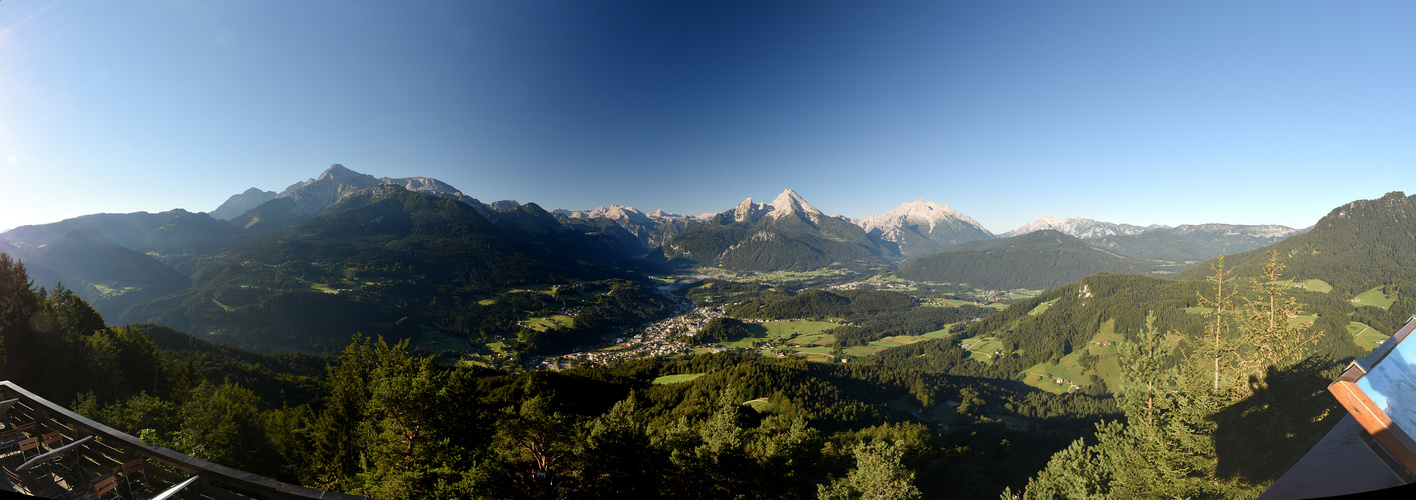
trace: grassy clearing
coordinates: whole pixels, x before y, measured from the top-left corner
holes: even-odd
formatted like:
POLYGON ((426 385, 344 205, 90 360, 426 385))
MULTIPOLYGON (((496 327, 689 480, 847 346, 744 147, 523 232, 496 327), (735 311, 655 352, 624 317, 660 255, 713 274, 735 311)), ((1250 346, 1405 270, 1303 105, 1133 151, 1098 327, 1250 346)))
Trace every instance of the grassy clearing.
MULTIPOLYGON (((981 336, 962 340, 960 345, 967 346, 965 349, 971 352, 970 357, 977 361, 985 363, 991 363, 992 361, 989 356, 995 352, 1004 351, 1004 347, 1002 341, 996 337, 986 336, 981 336)), ((1008 351, 1003 354, 1008 354, 1012 351, 1008 351)))
POLYGON ((1017 300, 1035 297, 1044 292, 1042 290, 1015 289, 1017 290, 1011 290, 1007 295, 1007 299, 1017 300))
POLYGON ((791 340, 789 343, 795 345, 810 345, 812 344, 822 337, 822 335, 801 335, 791 340))
POLYGON ((975 301, 971 301, 952 299, 937 299, 937 302, 948 304, 950 306, 977 305, 982 305, 975 301))
POLYGON ((871 345, 867 345, 865 346, 853 346, 842 349, 845 354, 857 357, 865 357, 888 348, 887 346, 871 345))
POLYGON ((1294 288, 1300 288, 1315 292, 1328 293, 1334 288, 1331 285, 1320 279, 1309 279, 1294 283, 1294 288))
POLYGON ((338 294, 341 292, 338 290, 329 286, 329 285, 321 283, 311 283, 310 288, 314 290, 329 294, 338 294))
POLYGON ((1353 342, 1359 347, 1369 352, 1375 349, 1391 336, 1362 323, 1356 322, 1350 322, 1347 326, 1348 332, 1353 335, 1353 342))
POLYGON ((887 407, 894 410, 912 413, 918 411, 915 402, 911 396, 906 395, 895 398, 887 403, 887 407))
POLYGON ((575 320, 571 317, 562 315, 552 315, 547 317, 535 317, 522 321, 521 324, 537 331, 545 331, 549 329, 562 326, 566 328, 572 328, 575 320))
POLYGON ((759 398, 741 403, 749 406, 760 413, 769 411, 772 409, 772 405, 768 402, 767 398, 759 398))
POLYGON ((1045 312, 1051 307, 1052 303, 1048 302, 1041 303, 1028 313, 1030 315, 1037 315, 1045 312))
POLYGON ((652 385, 664 385, 691 381, 704 375, 707 373, 691 373, 689 374, 682 374, 661 376, 652 381, 652 385))
POLYGON ((1088 342, 1085 348, 1076 350, 1060 359, 1056 365, 1044 362, 1024 370, 1022 374, 1026 384, 1051 392, 1060 394, 1071 390, 1073 384, 1084 388, 1088 386, 1088 375, 1094 374, 1109 386, 1114 388, 1120 380, 1119 356, 1118 351, 1120 343, 1124 341, 1124 335, 1114 331, 1114 320, 1109 320, 1101 325, 1098 332, 1088 342), (1089 370, 1080 364, 1082 354, 1091 354, 1099 358, 1089 370), (1064 380, 1059 384, 1058 379, 1064 380))
POLYGON ((790 339, 801 336, 817 335, 827 330, 841 326, 835 323, 808 321, 777 321, 760 324, 765 328, 767 338, 790 339))
POLYGON ((1027 428, 1030 423, 1028 420, 1014 416, 999 416, 998 418, 1010 426, 1010 428, 1027 428))
POLYGON ((1381 287, 1377 287, 1360 294, 1355 297, 1354 306, 1375 306, 1384 309, 1388 309, 1392 303, 1394 301, 1382 293, 1381 287))
POLYGON ((948 328, 940 330, 925 333, 921 336, 927 339, 936 339, 943 338, 949 335, 948 328))
POLYGON ((1303 314, 1305 315, 1298 315, 1288 319, 1288 326, 1292 328, 1296 328, 1310 322, 1315 321, 1316 317, 1312 315, 1303 314))
POLYGON ((926 340, 927 338, 920 336, 890 336, 869 343, 873 345, 877 343, 890 347, 895 347, 907 345, 926 340))
POLYGON ((995 309, 1000 310, 1000 311, 1005 309, 1011 304, 999 303, 993 303, 986 306, 995 309))
POLYGON ((422 327, 419 332, 410 342, 410 348, 422 348, 430 352, 436 353, 448 349, 452 349, 460 351, 469 346, 466 341, 432 328, 422 327))
POLYGON ((215 299, 212 299, 212 302, 223 309, 226 312, 232 312, 235 308, 224 304, 220 302, 215 299))

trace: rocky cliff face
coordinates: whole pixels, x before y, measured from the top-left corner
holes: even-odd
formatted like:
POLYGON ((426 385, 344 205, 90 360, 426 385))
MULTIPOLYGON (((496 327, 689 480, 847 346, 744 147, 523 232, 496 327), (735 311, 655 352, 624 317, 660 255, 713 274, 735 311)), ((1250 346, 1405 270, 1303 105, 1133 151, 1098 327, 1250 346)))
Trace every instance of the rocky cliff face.
POLYGON ((917 199, 880 215, 871 215, 855 222, 865 230, 870 237, 886 247, 893 247, 902 258, 911 258, 933 254, 963 242, 991 239, 993 235, 978 222, 946 205, 917 199))

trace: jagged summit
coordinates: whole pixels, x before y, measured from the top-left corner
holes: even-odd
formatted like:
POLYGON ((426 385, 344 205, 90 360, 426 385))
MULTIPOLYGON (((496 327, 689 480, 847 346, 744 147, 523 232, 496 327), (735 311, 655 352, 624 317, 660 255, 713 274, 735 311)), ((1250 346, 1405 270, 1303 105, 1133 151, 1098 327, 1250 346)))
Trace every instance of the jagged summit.
POLYGON ((316 181, 331 179, 347 183, 354 182, 354 179, 365 180, 378 180, 370 175, 359 173, 349 169, 338 163, 334 163, 319 176, 316 181))
POLYGON ((592 210, 572 212, 571 217, 582 218, 607 218, 617 220, 623 220, 642 224, 650 222, 651 218, 642 212, 632 207, 617 205, 613 204, 608 207, 598 207, 592 210))
POLYGON ((710 219, 712 214, 706 217, 683 215, 666 212, 661 208, 652 212, 646 213, 633 207, 614 204, 607 207, 603 206, 588 210, 579 210, 573 211, 562 209, 557 209, 552 213, 560 213, 572 218, 588 219, 605 218, 620 221, 627 221, 641 224, 655 222, 662 222, 668 220, 689 220, 710 219))
POLYGON ((888 247, 893 246, 902 257, 911 258, 935 253, 964 242, 990 239, 994 235, 975 220, 958 212, 950 206, 918 198, 880 215, 872 214, 862 220, 856 221, 873 239, 888 247))
POLYGON ((892 210, 880 215, 871 214, 861 221, 860 225, 867 231, 874 229, 886 230, 905 222, 928 223, 930 232, 941 222, 956 219, 976 227, 986 233, 991 234, 977 221, 960 213, 948 205, 941 204, 917 198, 912 202, 904 203, 892 210))
POLYGON ((792 213, 799 212, 806 214, 812 214, 825 215, 820 211, 808 203, 797 193, 793 189, 787 188, 781 193, 769 204, 770 208, 769 213, 775 218, 779 218, 792 213))
POLYGON ((1166 226, 1159 226, 1143 227, 1126 224, 1119 224, 1078 217, 1060 219, 1050 216, 1043 216, 1030 223, 1001 235, 1003 237, 1010 237, 1046 229, 1052 229, 1078 238, 1087 239, 1121 235, 1135 235, 1153 229, 1158 229, 1166 226))
POLYGON ((789 188, 778 195, 772 202, 767 204, 755 203, 750 196, 736 206, 733 212, 735 221, 755 222, 765 216, 770 216, 775 220, 790 214, 799 213, 803 218, 814 221, 825 215, 824 213, 810 204, 800 195, 793 190, 789 188))

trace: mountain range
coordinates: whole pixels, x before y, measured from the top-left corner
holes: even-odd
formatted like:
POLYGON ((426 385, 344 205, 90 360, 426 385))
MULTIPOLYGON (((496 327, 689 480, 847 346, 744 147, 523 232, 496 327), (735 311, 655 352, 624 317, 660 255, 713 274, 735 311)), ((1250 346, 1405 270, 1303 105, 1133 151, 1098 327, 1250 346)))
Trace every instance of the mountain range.
MULTIPOLYGON (((1050 374, 1082 386, 1114 387, 1119 381, 1117 350, 1103 346, 1152 328, 1168 334, 1175 349, 1173 363, 1181 362, 1205 333, 1206 321, 1199 308, 1198 295, 1213 299, 1216 288, 1205 280, 1214 276, 1221 261, 1213 259, 1174 274, 1174 279, 1159 279, 1135 274, 1091 274, 1014 305, 958 331, 954 337, 922 342, 882 352, 876 361, 893 366, 905 366, 951 374, 1022 380, 1037 387, 1054 388, 1050 374), (999 357, 981 360, 966 349, 974 339, 991 339, 1006 347, 999 357)), ((1241 308, 1254 303, 1253 280, 1264 281, 1264 267, 1274 255, 1282 266, 1278 278, 1295 280, 1282 295, 1294 297, 1299 308, 1290 323, 1314 322, 1306 333, 1315 337, 1309 348, 1321 358, 1340 362, 1366 353, 1416 314, 1416 273, 1409 264, 1416 261, 1416 197, 1394 192, 1377 199, 1355 201, 1333 209, 1310 229, 1265 246, 1223 257, 1232 301, 1241 308)), ((1062 247, 1068 241, 1062 233, 1050 230, 1007 239, 972 243, 904 265, 899 272, 924 272, 936 259, 956 253, 963 255, 942 261, 947 264, 967 264, 966 259, 985 248, 968 249, 969 245, 996 245, 1000 242, 1047 235, 1062 247)), ((945 269, 960 274, 972 271, 967 265, 945 269)), ((1240 349, 1239 354, 1252 357, 1254 345, 1240 349)), ((1279 237, 1287 228, 1273 228, 1270 237, 1279 237)), ((1201 226, 1191 226, 1191 231, 1212 231, 1201 226)))
POLYGON ((668 262, 720 266, 731 269, 759 271, 790 270, 802 271, 820 269, 834 264, 849 267, 870 267, 886 265, 892 254, 867 236, 863 229, 843 217, 827 215, 808 203, 792 189, 786 189, 769 204, 755 203, 749 197, 732 209, 714 216, 710 222, 691 226, 668 240, 662 247, 662 257, 668 262))
POLYGON ((489 219, 495 218, 492 208, 448 185, 435 179, 424 177, 390 178, 386 177, 379 178, 356 172, 336 163, 332 165, 318 177, 293 184, 278 194, 272 191, 262 191, 253 187, 240 194, 234 195, 209 214, 219 220, 231 220, 266 202, 277 199, 289 199, 294 202, 290 210, 295 217, 307 217, 328 207, 357 190, 366 189, 382 184, 398 185, 410 191, 453 199, 468 204, 489 219))
POLYGON ((443 182, 425 177, 379 178, 333 164, 319 175, 278 192, 250 189, 229 198, 209 214, 175 210, 159 213, 95 214, 44 225, 24 226, 0 233, 0 250, 24 260, 38 284, 48 287, 60 282, 79 293, 110 321, 153 321, 204 333, 241 331, 249 344, 276 343, 298 346, 300 329, 323 340, 303 347, 337 343, 340 330, 358 323, 380 325, 392 335, 399 320, 440 328, 477 329, 477 302, 510 287, 574 280, 599 280, 625 271, 659 273, 663 264, 712 266, 749 271, 814 270, 834 266, 862 271, 900 268, 902 276, 981 286, 1047 288, 1096 272, 1157 273, 1155 260, 1196 261, 1266 245, 1295 232, 1287 227, 1215 225, 1143 228, 1078 219, 1050 220, 1055 231, 999 239, 976 221, 948 206, 919 199, 858 221, 822 212, 794 190, 786 189, 767 204, 748 199, 717 214, 680 215, 616 205, 581 211, 548 211, 535 204, 504 200, 488 205, 443 182), (279 320, 313 304, 331 312, 323 319, 279 320), (1003 273, 987 280, 967 270, 989 269, 1003 273), (457 314, 432 313, 448 305, 440 300, 460 304, 457 314))
POLYGON ((1148 227, 1142 227, 1133 225, 1112 223, 1077 217, 1060 219, 1049 216, 1043 216, 1030 223, 1000 235, 1005 238, 1042 230, 1055 230, 1078 238, 1087 239, 1119 235, 1137 235, 1152 229, 1156 229, 1164 226, 1153 225, 1148 227))

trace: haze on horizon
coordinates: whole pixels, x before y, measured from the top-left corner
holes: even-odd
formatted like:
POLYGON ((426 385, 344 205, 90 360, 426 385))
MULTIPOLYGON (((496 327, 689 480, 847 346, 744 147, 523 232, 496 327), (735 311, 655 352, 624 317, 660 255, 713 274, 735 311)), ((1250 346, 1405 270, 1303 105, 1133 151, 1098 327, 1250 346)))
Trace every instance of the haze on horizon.
POLYGON ((1154 4, 1095 2, 1006 4, 953 2, 839 3, 491 2, 453 3, 79 2, 0 2, 0 229, 102 212, 208 211, 248 187, 279 191, 336 163, 373 176, 438 178, 485 202, 508 199, 573 210, 616 204, 688 214, 723 211, 749 196, 761 203, 790 187, 822 211, 862 218, 919 198, 947 204, 1001 234, 1046 215, 1142 225, 1219 222, 1307 227, 1337 205, 1398 190, 1416 192, 1408 173, 1416 170, 1415 68, 1406 52, 1416 41, 1408 26, 1416 5, 1400 2, 1286 2, 1154 4))

